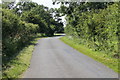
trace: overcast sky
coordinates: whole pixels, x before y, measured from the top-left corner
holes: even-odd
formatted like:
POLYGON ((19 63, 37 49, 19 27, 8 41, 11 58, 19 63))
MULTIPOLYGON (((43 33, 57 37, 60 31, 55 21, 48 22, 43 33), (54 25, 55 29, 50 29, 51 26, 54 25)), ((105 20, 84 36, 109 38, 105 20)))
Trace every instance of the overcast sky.
MULTIPOLYGON (((32 0, 34 2, 38 3, 38 4, 41 4, 50 8, 59 8, 60 7, 60 4, 56 4, 56 5, 54 5, 52 4, 52 0, 32 0)), ((6 2, 13 1, 13 0, 3 0, 6 1, 6 2)), ((15 0, 17 2, 21 0, 15 0)), ((1 0, 0 0, 0 3, 1 3, 1 0)), ((27 1, 27 0, 24 0, 27 1)), ((29 0, 28 0, 29 1, 29 0)))
POLYGON ((40 4, 41 4, 50 8, 59 8, 60 6, 60 4, 53 5, 52 2, 52 0, 32 0, 32 1, 37 3, 40 4))

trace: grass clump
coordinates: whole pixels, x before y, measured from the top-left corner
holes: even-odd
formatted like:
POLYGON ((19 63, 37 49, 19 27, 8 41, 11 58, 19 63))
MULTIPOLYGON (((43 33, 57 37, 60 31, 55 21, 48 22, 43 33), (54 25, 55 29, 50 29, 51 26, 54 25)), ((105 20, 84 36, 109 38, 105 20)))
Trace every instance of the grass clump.
MULTIPOLYGON (((8 80, 14 78, 21 78, 24 71, 27 70, 28 66, 29 67, 32 54, 33 50, 34 50, 34 46, 37 44, 37 40, 41 38, 37 37, 36 37, 31 41, 30 42, 30 43, 19 52, 18 52, 16 57, 8 62, 6 66, 6 68, 7 69, 3 70, 3 79, 7 80, 8 78, 8 80)), ((37 36, 39 36, 38 34, 37 36)))

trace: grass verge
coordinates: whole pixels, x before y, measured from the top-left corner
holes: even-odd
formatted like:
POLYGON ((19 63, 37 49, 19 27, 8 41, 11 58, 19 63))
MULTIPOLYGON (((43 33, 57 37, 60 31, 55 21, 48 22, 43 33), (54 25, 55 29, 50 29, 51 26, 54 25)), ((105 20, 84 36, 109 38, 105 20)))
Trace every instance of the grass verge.
POLYGON ((32 53, 34 49, 34 47, 37 43, 39 38, 40 39, 39 37, 38 39, 39 35, 38 35, 31 41, 30 41, 29 45, 28 45, 21 50, 16 57, 7 64, 7 66, 9 66, 9 68, 8 68, 4 71, 3 72, 3 79, 7 80, 7 79, 11 80, 9 79, 16 78, 21 78, 24 71, 27 70, 28 66, 29 67, 32 54, 32 53))
POLYGON ((79 44, 75 42, 75 41, 70 39, 65 36, 65 37, 60 38, 60 40, 72 47, 82 53, 88 56, 101 63, 102 63, 116 72, 120 73, 120 70, 118 68, 118 61, 119 63, 118 59, 110 57, 110 56, 104 53, 99 52, 90 50, 89 48, 85 47, 85 45, 79 44))

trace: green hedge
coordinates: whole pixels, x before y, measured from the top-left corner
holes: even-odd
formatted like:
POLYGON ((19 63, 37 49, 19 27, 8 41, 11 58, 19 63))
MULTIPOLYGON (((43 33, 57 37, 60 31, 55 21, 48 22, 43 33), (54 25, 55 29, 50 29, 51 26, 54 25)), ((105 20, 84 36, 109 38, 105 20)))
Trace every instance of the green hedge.
POLYGON ((37 31, 39 26, 35 24, 30 23, 26 23, 26 22, 20 20, 20 19, 17 15, 12 12, 12 10, 4 9, 2 11, 2 21, 3 19, 2 23, 3 35, 3 42, 2 40, 3 47, 3 51, 2 49, 3 53, 3 65, 5 62, 9 62, 7 61, 12 58, 13 54, 14 56, 16 52, 17 53, 19 50, 20 49, 24 46, 25 46, 25 43, 30 40, 31 36, 33 36, 37 31))
POLYGON ((77 43, 83 44, 92 49, 92 50, 99 51, 103 51, 107 54, 108 54, 113 57, 117 57, 117 58, 119 57, 118 52, 118 32, 119 34, 118 29, 120 24, 119 23, 120 20, 119 9, 120 11, 119 7, 119 3, 113 3, 115 4, 111 5, 104 9, 95 9, 90 11, 86 11, 79 14, 78 14, 74 12, 74 15, 78 17, 76 18, 79 18, 77 22, 74 18, 76 17, 72 17, 68 15, 67 17, 68 21, 67 28, 66 26, 65 31, 67 35, 72 37, 73 39, 77 39, 75 40, 79 42, 77 43))

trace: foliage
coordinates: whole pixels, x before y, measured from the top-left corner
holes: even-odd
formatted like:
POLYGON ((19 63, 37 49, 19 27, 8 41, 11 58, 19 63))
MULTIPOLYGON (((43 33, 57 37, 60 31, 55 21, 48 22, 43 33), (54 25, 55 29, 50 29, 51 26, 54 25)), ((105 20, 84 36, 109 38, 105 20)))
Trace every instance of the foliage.
POLYGON ((16 57, 9 62, 8 62, 7 66, 9 66, 9 68, 5 69, 3 73, 3 78, 2 76, 3 80, 5 79, 6 80, 14 80, 11 78, 22 78, 22 73, 29 67, 32 54, 33 50, 34 50, 34 46, 36 45, 38 41, 36 41, 40 39, 39 36, 40 38, 40 34, 36 34, 38 35, 35 35, 31 38, 33 38, 30 42, 29 40, 29 45, 28 45, 21 50, 16 57))
POLYGON ((119 8, 119 3, 112 3, 106 4, 104 8, 103 7, 100 2, 96 4, 97 5, 101 6, 101 8, 97 6, 92 8, 89 7, 94 6, 96 5, 94 4, 96 3, 87 3, 85 4, 81 4, 77 6, 76 6, 73 4, 68 7, 64 8, 62 6, 61 10, 63 10, 63 13, 65 12, 66 8, 70 8, 71 6, 71 12, 69 13, 65 13, 67 16, 66 15, 67 24, 65 28, 65 34, 66 32, 67 36, 71 36, 73 39, 77 39, 77 41, 79 44, 83 44, 87 46, 91 49, 95 51, 99 51, 104 52, 112 57, 119 58, 118 45, 118 38, 119 30, 118 32, 120 16, 119 13, 120 9, 119 8), (84 7, 87 6, 87 8, 84 7), (87 4, 91 4, 89 5, 87 4))
MULTIPOLYGON (((24 10, 25 6, 21 9, 22 13, 21 15, 21 19, 27 22, 37 24, 39 25, 39 31, 40 33, 44 33, 48 36, 52 36, 54 32, 58 32, 60 29, 60 28, 63 28, 63 23, 62 25, 59 21, 55 21, 55 19, 53 19, 53 15, 54 11, 51 11, 52 9, 49 10, 48 8, 43 6, 44 5, 39 5, 35 6, 30 9, 26 10, 25 9, 24 10), (53 25, 54 25, 54 27, 50 26, 53 25)), ((28 3, 26 5, 27 8, 28 4, 30 5, 31 3, 28 3)), ((32 4, 33 6, 33 4, 36 5, 36 3, 32 3, 32 4)), ((62 30, 64 29, 61 29, 62 30)))
POLYGON ((2 29, 4 34, 3 35, 3 43, 2 41, 3 47, 3 63, 9 60, 14 54, 15 53, 20 49, 22 48, 20 47, 23 47, 25 42, 29 41, 30 37, 37 32, 38 26, 38 25, 30 23, 26 23, 26 22, 20 20, 20 18, 16 15, 12 13, 13 12, 7 9, 3 9, 2 12, 2 20, 3 18, 2 25, 2 29))

